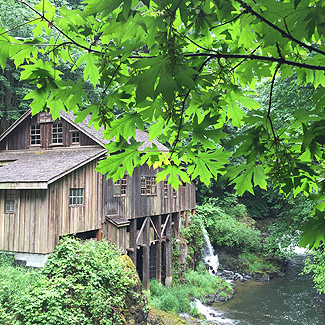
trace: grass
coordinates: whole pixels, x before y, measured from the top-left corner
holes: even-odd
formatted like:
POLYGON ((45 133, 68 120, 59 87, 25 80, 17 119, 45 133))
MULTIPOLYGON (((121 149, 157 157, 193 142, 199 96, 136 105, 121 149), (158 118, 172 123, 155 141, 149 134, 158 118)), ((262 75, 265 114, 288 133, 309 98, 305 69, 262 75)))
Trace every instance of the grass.
POLYGON ((14 310, 17 302, 22 295, 29 290, 30 286, 39 280, 40 276, 38 270, 30 270, 18 267, 13 267, 13 255, 5 253, 0 252, 0 324, 15 324, 15 320, 13 315, 10 311, 14 310))
POLYGON ((196 316, 198 311, 192 306, 191 301, 192 298, 204 298, 204 295, 231 291, 231 286, 219 277, 210 275, 203 265, 199 266, 198 271, 188 270, 185 275, 186 283, 182 284, 177 282, 172 288, 168 288, 162 285, 155 280, 150 281, 150 292, 148 297, 150 306, 155 306, 155 307, 165 311, 171 311, 177 313, 187 313, 196 316))

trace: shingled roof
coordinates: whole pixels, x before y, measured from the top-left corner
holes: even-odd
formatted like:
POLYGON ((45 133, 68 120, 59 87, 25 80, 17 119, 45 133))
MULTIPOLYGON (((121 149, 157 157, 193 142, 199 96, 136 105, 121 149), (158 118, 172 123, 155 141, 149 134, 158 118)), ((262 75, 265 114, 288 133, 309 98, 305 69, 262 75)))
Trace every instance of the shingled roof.
MULTIPOLYGON (((104 127, 101 127, 98 131, 94 128, 92 124, 89 127, 89 122, 91 118, 89 114, 83 121, 78 123, 73 123, 76 117, 73 113, 69 112, 61 111, 61 117, 66 120, 80 130, 86 134, 95 141, 99 144, 103 146, 109 143, 109 141, 103 138, 104 127)), ((155 144, 160 151, 167 152, 170 150, 158 141, 156 140, 149 141, 149 135, 146 133, 136 128, 135 133, 136 131, 135 140, 138 142, 144 142, 139 148, 139 150, 143 150, 147 147, 152 147, 152 144, 155 144)))
POLYGON ((51 183, 74 170, 103 155, 107 150, 100 148, 88 148, 86 149, 79 148, 77 149, 65 149, 32 151, 28 150, 14 151, 2 151, 0 155, 0 189, 9 188, 46 188, 51 183))
MULTIPOLYGON (((68 122, 73 125, 82 132, 84 133, 97 143, 102 146, 104 146, 110 142, 103 138, 104 127, 101 127, 98 131, 94 128, 92 124, 89 127, 89 122, 92 116, 88 115, 83 121, 78 123, 74 123, 76 116, 70 112, 68 113, 62 110, 60 113, 61 117, 68 122)), ((165 152, 169 152, 169 149, 158 141, 156 140, 149 141, 149 135, 141 130, 136 129, 135 131, 136 133, 135 138, 137 142, 143 142, 139 149, 140 151, 145 149, 147 147, 152 147, 152 144, 155 144, 160 151, 165 152)), ((3 139, 26 118, 31 114, 31 110, 29 110, 9 127, 0 137, 0 141, 3 139)))

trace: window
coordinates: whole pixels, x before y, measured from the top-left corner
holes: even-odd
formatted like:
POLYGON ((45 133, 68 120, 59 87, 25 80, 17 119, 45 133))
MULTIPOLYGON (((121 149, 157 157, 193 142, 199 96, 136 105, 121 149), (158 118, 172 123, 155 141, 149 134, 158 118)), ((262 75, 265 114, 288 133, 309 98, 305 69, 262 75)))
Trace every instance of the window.
POLYGON ((173 187, 173 196, 174 198, 177 197, 177 192, 173 187))
POLYGON ((141 176, 141 195, 156 195, 157 191, 156 178, 155 176, 141 176))
POLYGON ((80 140, 80 136, 79 131, 74 131, 76 130, 72 131, 71 132, 71 140, 72 144, 79 144, 80 140))
POLYGON ((55 144, 59 144, 63 143, 63 127, 62 123, 54 123, 52 127, 52 143, 55 144))
POLYGON ((13 191, 6 191, 5 200, 5 212, 14 212, 15 210, 15 192, 13 191))
POLYGON ((70 189, 70 197, 69 202, 70 206, 74 206, 83 205, 84 203, 84 189, 82 188, 74 188, 70 189))
POLYGON ((116 182, 114 184, 114 196, 126 196, 127 194, 127 175, 124 175, 124 177, 120 179, 116 182))
POLYGON ((31 125, 30 132, 30 141, 31 145, 40 145, 41 141, 41 129, 39 124, 37 125, 31 125))
POLYGON ((164 188, 164 198, 167 198, 168 196, 168 182, 169 181, 165 180, 163 186, 164 184, 163 190, 164 188))

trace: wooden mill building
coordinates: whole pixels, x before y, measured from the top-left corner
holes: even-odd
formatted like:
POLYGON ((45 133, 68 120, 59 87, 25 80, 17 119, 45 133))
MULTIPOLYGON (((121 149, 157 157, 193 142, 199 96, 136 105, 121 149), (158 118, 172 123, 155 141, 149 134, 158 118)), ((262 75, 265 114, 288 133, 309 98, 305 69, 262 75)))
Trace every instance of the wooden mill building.
MULTIPOLYGON (((29 265, 43 265, 49 253, 53 252, 61 236, 71 233, 83 239, 95 238, 99 240, 104 238, 115 243, 124 253, 128 253, 134 262, 145 287, 148 288, 150 278, 155 278, 167 284, 171 284, 173 237, 179 237, 180 226, 187 223, 189 214, 195 209, 195 185, 185 184, 175 192, 167 181, 156 183, 157 170, 151 169, 146 165, 136 169, 132 177, 126 175, 116 183, 94 171, 98 161, 104 158, 107 152, 104 146, 108 143, 102 136, 101 130, 96 131, 92 126, 88 126, 89 119, 75 124, 73 115, 62 111, 60 120, 53 121, 50 115, 43 111, 34 117, 29 110, 0 136, 0 250, 16 252, 16 259, 26 260, 29 265)), ((146 133, 136 130, 136 140, 142 142, 144 148, 152 145, 146 133)), ((166 147, 154 140, 153 143, 162 151, 167 151, 166 147)))

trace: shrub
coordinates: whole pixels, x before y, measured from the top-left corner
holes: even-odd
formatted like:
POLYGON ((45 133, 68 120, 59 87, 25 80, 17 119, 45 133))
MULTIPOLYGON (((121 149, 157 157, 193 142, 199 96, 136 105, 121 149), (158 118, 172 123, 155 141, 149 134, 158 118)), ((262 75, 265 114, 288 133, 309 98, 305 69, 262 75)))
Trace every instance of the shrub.
POLYGON ((241 249, 246 248, 253 250, 258 250, 260 247, 260 238, 261 234, 259 230, 255 229, 248 225, 225 213, 224 210, 214 204, 214 200, 210 200, 210 201, 198 207, 197 208, 197 218, 201 219, 206 227, 210 237, 210 241, 215 245, 241 249))
POLYGON ((320 248, 311 252, 311 256, 308 257, 305 261, 305 266, 303 272, 305 274, 313 273, 312 274, 314 284, 314 286, 317 290, 319 294, 323 293, 324 295, 325 291, 325 258, 324 243, 320 248))
POLYGON ((188 248, 187 265, 191 268, 196 268, 202 259, 202 248, 204 244, 204 240, 203 225, 202 221, 199 215, 198 214, 191 216, 191 221, 189 227, 185 228, 185 227, 181 228, 182 234, 181 232, 182 236, 186 241, 188 248))
POLYGON ((15 319, 15 315, 14 311, 22 295, 29 291, 30 286, 39 280, 40 274, 39 270, 27 270, 23 268, 15 267, 13 265, 14 256, 6 253, 0 253, 0 324, 21 324, 15 319))
POLYGON ((197 270, 199 271, 190 270, 185 273, 186 284, 175 284, 172 288, 168 288, 162 285, 155 280, 150 281, 150 292, 149 303, 157 308, 166 311, 172 311, 176 313, 184 312, 196 315, 198 311, 192 306, 191 301, 192 298, 202 298, 207 294, 214 294, 220 291, 231 291, 231 286, 219 277, 210 275, 201 262, 197 270))
MULTIPOLYGON (((38 278, 27 285, 28 290, 18 289, 19 295, 12 290, 7 295, 12 305, 6 305, 2 312, 9 315, 14 322, 2 322, 13 324, 81 325, 91 324, 106 325, 125 324, 125 300, 127 295, 134 294, 133 289, 137 282, 137 275, 117 250, 105 241, 100 242, 90 241, 83 243, 79 240, 66 237, 60 241, 55 251, 48 260, 43 270, 38 273, 38 278)), ((15 271, 24 274, 20 269, 15 271)), ((32 273, 25 271, 30 277, 32 273)), ((5 290, 3 284, 1 290, 5 290)))

